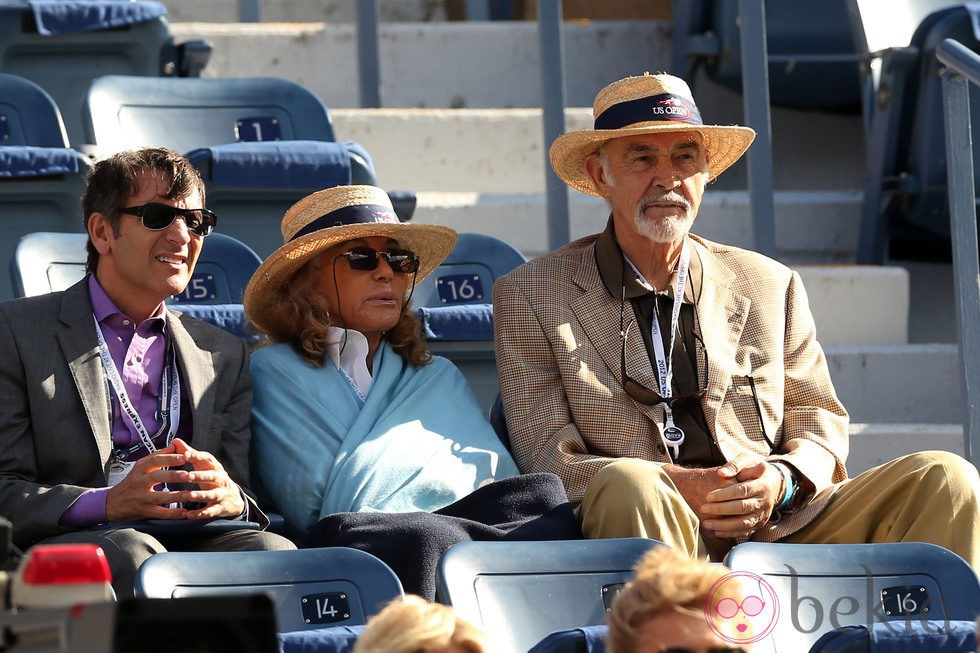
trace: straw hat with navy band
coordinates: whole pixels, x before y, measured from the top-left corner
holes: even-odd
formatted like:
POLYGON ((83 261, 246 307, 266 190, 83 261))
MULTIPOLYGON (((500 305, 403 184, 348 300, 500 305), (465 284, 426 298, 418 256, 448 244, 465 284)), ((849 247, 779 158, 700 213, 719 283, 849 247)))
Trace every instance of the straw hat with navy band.
POLYGON ((293 276, 306 262, 335 245, 358 238, 383 237, 397 240, 401 248, 409 249, 419 255, 420 267, 415 278, 417 282, 435 270, 453 249, 458 235, 454 230, 446 226, 399 222, 386 191, 372 186, 355 185, 332 187, 309 195, 292 206, 283 217, 281 228, 284 244, 262 263, 249 282, 244 297, 245 314, 260 329, 267 331, 269 309, 277 293, 289 283, 293 276))
POLYGON ((629 77, 610 84, 597 93, 593 108, 594 129, 571 132, 558 137, 550 148, 550 158, 556 174, 571 187, 584 193, 600 196, 586 170, 585 160, 599 149, 604 142, 621 137, 662 132, 697 132, 701 134, 708 159, 709 177, 713 179, 739 159, 753 141, 755 134, 754 130, 743 126, 704 125, 687 83, 680 78, 665 74, 629 77))

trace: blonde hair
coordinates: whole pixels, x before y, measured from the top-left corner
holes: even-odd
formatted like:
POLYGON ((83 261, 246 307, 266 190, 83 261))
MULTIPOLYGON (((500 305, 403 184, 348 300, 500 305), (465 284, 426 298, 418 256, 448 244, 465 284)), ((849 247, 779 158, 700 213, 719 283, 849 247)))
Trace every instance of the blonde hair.
POLYGON ((457 616, 451 607, 435 603, 431 603, 416 595, 407 595, 402 599, 396 599, 368 621, 364 632, 359 636, 353 649, 353 653, 490 653, 491 649, 488 637, 482 630, 457 616))
POLYGON ((731 572, 727 568, 690 557, 667 546, 656 546, 645 554, 636 567, 634 579, 626 584, 614 601, 611 612, 606 616, 609 628, 606 649, 610 653, 628 653, 639 650, 643 641, 643 628, 646 623, 660 614, 672 611, 702 617, 705 603, 716 583, 731 572))

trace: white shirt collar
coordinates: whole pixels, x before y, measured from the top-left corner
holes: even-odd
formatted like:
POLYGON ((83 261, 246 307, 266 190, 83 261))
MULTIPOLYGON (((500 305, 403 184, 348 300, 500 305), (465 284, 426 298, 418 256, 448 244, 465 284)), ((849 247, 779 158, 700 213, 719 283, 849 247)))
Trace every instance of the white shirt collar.
POLYGON ((371 387, 373 380, 371 374, 366 365, 366 358, 368 354, 368 343, 366 337, 361 333, 352 329, 345 329, 331 326, 330 332, 332 343, 327 346, 327 353, 332 363, 348 377, 362 397, 366 397, 371 387))

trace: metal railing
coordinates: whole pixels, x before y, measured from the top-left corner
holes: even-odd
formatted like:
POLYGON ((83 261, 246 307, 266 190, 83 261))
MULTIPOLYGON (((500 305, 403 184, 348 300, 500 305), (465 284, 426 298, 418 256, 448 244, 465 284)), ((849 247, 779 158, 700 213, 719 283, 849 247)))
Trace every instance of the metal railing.
POLYGON ((971 83, 980 86, 980 56, 953 39, 945 39, 937 49, 937 57, 946 67, 942 73, 947 171, 951 226, 955 304, 960 353, 961 373, 966 414, 964 418, 965 457, 976 465, 980 463, 980 256, 978 250, 977 217, 969 91, 971 83))

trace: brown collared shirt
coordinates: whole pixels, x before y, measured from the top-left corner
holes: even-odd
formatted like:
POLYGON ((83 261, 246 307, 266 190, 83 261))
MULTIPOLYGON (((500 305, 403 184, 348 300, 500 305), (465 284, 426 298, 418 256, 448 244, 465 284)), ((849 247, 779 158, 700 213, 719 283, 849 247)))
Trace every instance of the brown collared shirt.
MULTIPOLYGON (((626 314, 627 325, 634 318, 642 334, 649 361, 626 361, 627 371, 631 366, 644 364, 655 366, 651 335, 652 318, 658 318, 666 352, 670 346, 671 313, 673 302, 673 276, 670 288, 655 290, 638 277, 617 243, 611 216, 606 228, 596 242, 596 262, 603 283, 614 298, 626 297, 633 309, 632 314, 626 314)), ((675 396, 696 392, 703 387, 698 378, 698 358, 706 356, 704 344, 700 340, 695 307, 696 290, 701 282, 701 266, 697 255, 691 257, 689 278, 679 316, 678 335, 671 357, 673 372, 671 392, 675 396)), ((721 465, 727 462, 710 433, 700 405, 687 404, 673 408, 674 423, 685 432, 685 440, 674 462, 687 467, 708 467, 721 465)))

